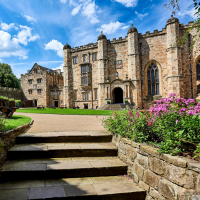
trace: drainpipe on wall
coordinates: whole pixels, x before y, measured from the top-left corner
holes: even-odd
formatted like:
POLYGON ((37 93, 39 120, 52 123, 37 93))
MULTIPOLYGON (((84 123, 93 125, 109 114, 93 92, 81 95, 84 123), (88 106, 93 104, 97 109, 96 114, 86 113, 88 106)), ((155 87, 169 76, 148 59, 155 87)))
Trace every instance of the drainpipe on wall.
POLYGON ((189 55, 190 68, 191 78, 191 97, 193 100, 193 83, 192 79, 193 75, 192 77, 192 71, 191 58, 191 48, 190 50, 191 44, 191 34, 188 34, 188 41, 189 55))

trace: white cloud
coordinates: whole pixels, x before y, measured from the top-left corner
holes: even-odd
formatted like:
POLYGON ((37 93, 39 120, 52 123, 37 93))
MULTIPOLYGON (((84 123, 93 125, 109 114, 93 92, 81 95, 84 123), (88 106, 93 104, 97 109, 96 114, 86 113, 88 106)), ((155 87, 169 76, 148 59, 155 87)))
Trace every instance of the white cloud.
POLYGON ((62 72, 63 72, 63 68, 64 64, 62 63, 59 67, 55 68, 52 69, 55 70, 60 69, 61 71, 62 72))
MULTIPOLYGON (((37 34, 31 34, 32 28, 25 26, 19 25, 21 26, 19 26, 21 30, 16 34, 18 35, 11 36, 8 32, 1 30, 0 31, 0 58, 9 57, 13 56, 18 57, 21 59, 25 59, 28 58, 27 53, 28 55, 28 50, 24 49, 20 44, 22 44, 26 46, 29 42, 34 41, 39 38, 39 35, 37 34)), ((9 26, 13 28, 13 27, 18 28, 13 25, 9 26)), ((3 28, 8 29, 10 29, 6 26, 3 28)))
POLYGON ((20 43, 26 45, 28 44, 28 42, 34 41, 40 38, 38 34, 33 35, 31 32, 32 30, 32 28, 25 26, 20 25, 21 30, 22 29, 13 40, 14 40, 18 43, 20 43))
POLYGON ((74 15, 78 14, 82 6, 81 4, 77 6, 72 10, 71 14, 74 15))
POLYGON ((49 43, 45 44, 45 50, 52 50, 56 51, 58 56, 63 57, 63 44, 60 42, 56 40, 51 40, 49 43))
POLYGON ((121 23, 118 21, 114 22, 110 22, 109 24, 105 24, 101 25, 101 28, 98 28, 97 31, 103 31, 104 33, 111 34, 115 32, 119 29, 123 29, 123 30, 129 27, 130 26, 125 26, 124 23, 121 23))
POLYGON ((28 51, 22 48, 19 44, 15 38, 11 38, 11 35, 9 33, 2 30, 0 30, 0 58, 6 57, 10 57, 13 56, 18 57, 22 59, 26 59, 28 51))
POLYGON ((25 17, 27 21, 32 22, 36 22, 37 20, 32 17, 25 15, 22 16, 25 17))
POLYGON ((122 4, 123 5, 127 7, 135 7, 137 4, 138 0, 113 0, 115 1, 122 4))
POLYGON ((91 19, 90 22, 91 23, 93 24, 98 23, 100 22, 97 17, 97 13, 101 12, 100 8, 95 4, 95 1, 91 0, 80 0, 76 1, 70 0, 69 4, 73 6, 74 6, 76 7, 72 10, 71 14, 73 15, 77 15, 80 11, 81 13, 81 14, 91 19))
POLYGON ((95 9, 96 7, 95 2, 90 2, 92 3, 87 2, 89 3, 84 4, 82 11, 82 14, 88 17, 92 17, 95 13, 95 9))
POLYGON ((90 23, 95 24, 101 22, 96 18, 98 17, 95 17, 91 19, 90 22, 90 23))
POLYGON ((0 27, 2 30, 6 30, 6 31, 10 29, 15 28, 17 30, 18 29, 15 25, 14 23, 7 24, 2 22, 1 21, 0 27))
POLYGON ((184 17, 188 15, 194 19, 198 18, 197 17, 195 14, 196 12, 195 8, 192 8, 192 9, 188 11, 186 10, 182 12, 179 12, 178 14, 180 17, 184 17))
POLYGON ((124 27, 123 25, 122 30, 128 29, 126 28, 129 28, 129 25, 125 26, 124 27))
POLYGON ((60 0, 61 3, 66 3, 67 0, 60 0))
POLYGON ((139 14, 136 10, 135 13, 142 21, 143 17, 144 17, 148 15, 148 13, 143 14, 139 14))

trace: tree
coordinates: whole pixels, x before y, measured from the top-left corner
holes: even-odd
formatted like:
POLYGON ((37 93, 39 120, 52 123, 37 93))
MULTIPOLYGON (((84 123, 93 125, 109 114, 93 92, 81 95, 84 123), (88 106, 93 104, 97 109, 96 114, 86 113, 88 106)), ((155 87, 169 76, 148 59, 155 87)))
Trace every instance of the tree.
POLYGON ((3 87, 7 87, 16 88, 20 89, 20 82, 17 78, 13 73, 10 65, 4 63, 0 63, 0 86, 3 87))

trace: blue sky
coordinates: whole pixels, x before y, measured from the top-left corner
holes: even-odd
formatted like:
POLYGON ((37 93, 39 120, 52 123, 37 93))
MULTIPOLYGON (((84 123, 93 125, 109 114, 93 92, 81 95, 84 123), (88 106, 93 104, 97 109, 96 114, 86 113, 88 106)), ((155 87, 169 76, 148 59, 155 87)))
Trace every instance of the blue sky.
MULTIPOLYGON (((167 19, 171 16, 172 10, 163 7, 170 0, 147 0, 143 1, 135 0, 51 0, 0 0, 0 62, 7 63, 11 66, 14 73, 17 77, 31 69, 35 62, 45 67, 53 69, 58 68, 62 68, 63 64, 63 55, 62 48, 67 42, 73 47, 84 45, 93 42, 97 42, 97 38, 102 30, 108 39, 123 37, 127 36, 127 31, 131 26, 132 22, 137 29, 139 33, 144 33, 148 31, 152 32, 156 29, 161 30, 165 27, 167 19)), ((195 20, 194 9, 190 6, 193 0, 181 0, 180 6, 181 10, 176 13, 176 17, 178 17, 181 23, 187 24, 190 21, 195 20)))

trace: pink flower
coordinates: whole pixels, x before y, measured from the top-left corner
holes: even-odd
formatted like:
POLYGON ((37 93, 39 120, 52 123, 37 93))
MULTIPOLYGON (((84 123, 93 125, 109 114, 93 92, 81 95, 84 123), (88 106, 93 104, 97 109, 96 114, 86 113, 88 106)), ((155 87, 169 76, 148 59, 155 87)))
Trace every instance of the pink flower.
POLYGON ((148 121, 148 126, 152 126, 152 122, 148 121))
POLYGON ((133 112, 132 114, 131 110, 129 110, 129 116, 132 117, 133 117, 133 112))
POLYGON ((178 122, 178 120, 176 120, 176 125, 178 122))

